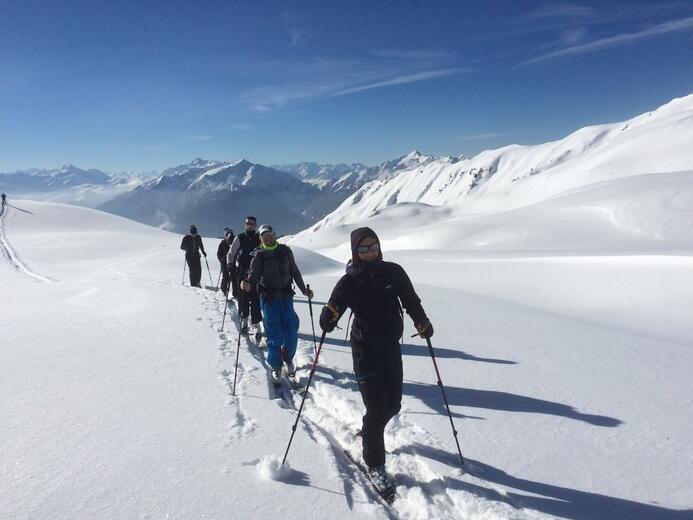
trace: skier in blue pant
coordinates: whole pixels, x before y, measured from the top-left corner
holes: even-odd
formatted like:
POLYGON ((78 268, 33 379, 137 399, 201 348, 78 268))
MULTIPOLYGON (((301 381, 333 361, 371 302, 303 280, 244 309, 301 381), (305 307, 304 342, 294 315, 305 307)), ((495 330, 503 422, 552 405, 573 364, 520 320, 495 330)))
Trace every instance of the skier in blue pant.
POLYGON ((306 288, 300 272, 296 265, 292 251, 287 245, 277 243, 275 231, 270 225, 262 225, 258 230, 261 242, 260 247, 255 249, 245 280, 241 282, 241 290, 248 291, 257 285, 268 348, 267 360, 271 368, 272 383, 278 384, 281 376, 282 364, 286 365, 287 375, 292 380, 295 376, 295 367, 293 361, 296 350, 298 338, 299 319, 293 307, 293 296, 292 281, 296 284, 303 294, 312 299, 314 293, 306 288))

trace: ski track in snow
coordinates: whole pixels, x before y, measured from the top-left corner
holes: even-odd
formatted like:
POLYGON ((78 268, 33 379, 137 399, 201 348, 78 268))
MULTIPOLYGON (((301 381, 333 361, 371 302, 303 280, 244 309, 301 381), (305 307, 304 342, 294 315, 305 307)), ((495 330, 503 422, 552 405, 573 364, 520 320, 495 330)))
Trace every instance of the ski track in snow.
MULTIPOLYGON (((385 503, 372 488, 367 478, 347 457, 345 449, 359 459, 362 453, 361 442, 354 432, 360 427, 363 408, 356 385, 350 375, 331 367, 323 350, 293 442, 306 442, 306 437, 332 455, 330 470, 334 477, 343 482, 344 492, 349 508, 353 510, 357 503, 370 502, 389 518, 413 519, 418 518, 454 519, 465 518, 497 518, 512 519, 545 517, 540 513, 523 509, 500 488, 460 469, 457 452, 420 426, 407 420, 405 409, 391 421, 385 432, 388 471, 396 481, 398 497, 392 506, 385 503)), ((194 289, 202 297, 205 313, 196 319, 207 322, 218 334, 217 349, 222 360, 232 365, 219 373, 220 382, 228 396, 228 406, 233 407, 233 418, 229 425, 229 444, 245 436, 252 435, 260 425, 252 416, 252 407, 257 398, 271 399, 273 395, 265 353, 248 337, 241 336, 235 397, 232 395, 236 349, 239 338, 239 315, 234 300, 229 301, 223 331, 220 327, 225 304, 221 292, 213 293, 204 289, 194 289)), ((298 378, 303 386, 307 382, 314 351, 312 342, 300 339, 295 360, 298 378)), ((300 398, 284 380, 285 399, 276 399, 278 407, 286 416, 286 441, 300 404, 300 398)), ((477 474, 483 473, 467 460, 465 470, 477 474)))
POLYGON ((10 244, 9 240, 8 240, 5 228, 6 217, 8 213, 7 206, 2 206, 0 209, 0 250, 3 256, 17 271, 26 275, 36 280, 44 282, 51 282, 55 280, 32 271, 19 257, 10 244))

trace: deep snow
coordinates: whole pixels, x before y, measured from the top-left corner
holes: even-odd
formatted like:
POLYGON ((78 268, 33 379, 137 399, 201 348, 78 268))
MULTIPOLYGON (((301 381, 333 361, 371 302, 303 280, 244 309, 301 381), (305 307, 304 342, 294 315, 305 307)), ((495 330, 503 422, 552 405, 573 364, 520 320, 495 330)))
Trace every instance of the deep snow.
MULTIPOLYGON (((94 210, 44 203, 12 201, 34 215, 10 209, 3 219, 3 241, 10 245, 23 269, 19 272, 6 259, 0 264, 2 343, 0 370, 0 480, 0 518, 244 518, 279 515, 306 518, 494 518, 683 518, 692 514, 691 383, 693 333, 685 318, 693 307, 691 244, 679 227, 690 214, 685 181, 680 180, 681 201, 656 239, 627 231, 637 223, 615 228, 607 238, 572 246, 570 238, 597 224, 574 212, 576 197, 563 200, 565 240, 551 246, 552 222, 535 215, 548 229, 522 237, 517 213, 506 214, 508 248, 460 245, 445 249, 412 249, 430 227, 412 227, 412 219, 385 212, 370 223, 382 234, 386 258, 405 265, 436 328, 434 346, 468 466, 467 475, 457 469, 454 443, 427 351, 407 320, 403 349, 405 368, 403 412, 387 429, 388 468, 399 484, 394 514, 379 503, 341 450, 361 450, 354 434, 362 411, 342 330, 329 336, 289 456, 290 470, 278 475, 272 457, 282 457, 296 413, 284 403, 270 400, 265 365, 256 346, 242 339, 236 397, 231 396, 237 332, 235 307, 230 307, 224 332, 219 330, 224 302, 217 292, 182 286, 181 237, 94 210)), ((299 267, 316 292, 316 315, 343 268, 341 246, 315 235, 312 247, 332 254, 334 261, 294 246, 299 267)), ((295 306, 301 317, 300 375, 306 379, 313 349, 307 301, 297 297, 295 306)), ((504 227, 494 214, 474 224, 492 237, 504 227)), ((403 206, 390 209, 429 216, 445 209, 403 206)), ((209 257, 214 283, 219 268, 212 252, 209 257)), ((208 252, 216 251, 217 239, 204 239, 208 252)))

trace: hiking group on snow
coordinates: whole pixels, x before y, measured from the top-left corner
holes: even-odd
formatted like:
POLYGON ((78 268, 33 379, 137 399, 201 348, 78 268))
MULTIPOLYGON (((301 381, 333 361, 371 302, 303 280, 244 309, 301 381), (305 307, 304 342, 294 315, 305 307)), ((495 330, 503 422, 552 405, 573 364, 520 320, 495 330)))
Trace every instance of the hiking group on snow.
MULTIPOLYGON (((354 316, 350 338, 354 373, 366 409, 358 435, 362 438, 364 470, 380 495, 390 503, 394 498, 394 484, 385 471, 384 430, 389 421, 400 411, 402 398, 403 368, 400 341, 404 331, 403 316, 405 311, 413 321, 419 336, 426 339, 437 370, 430 341, 434 329, 408 276, 399 264, 384 261, 378 236, 371 228, 363 227, 351 232, 351 258, 346 265, 346 272, 336 284, 327 303, 320 312, 319 325, 323 331, 299 410, 298 421, 326 334, 334 331, 340 318, 350 309, 354 316)), ((217 250, 217 257, 221 266, 221 288, 229 302, 229 294, 238 300, 241 334, 255 333, 258 340, 265 336, 271 381, 281 396, 281 375, 283 366, 292 385, 297 390, 294 360, 298 341, 299 318, 293 307, 294 285, 308 298, 312 316, 313 291, 305 284, 290 247, 278 242, 276 232, 270 225, 264 224, 257 229, 257 218, 248 215, 244 223, 245 231, 234 236, 233 231, 227 227, 217 250)), ((200 288, 201 272, 200 253, 206 257, 201 238, 193 224, 181 244, 189 268, 191 286, 200 288)), ((440 377, 438 381, 448 406, 440 377)), ((284 459, 293 438, 292 434, 284 459)))

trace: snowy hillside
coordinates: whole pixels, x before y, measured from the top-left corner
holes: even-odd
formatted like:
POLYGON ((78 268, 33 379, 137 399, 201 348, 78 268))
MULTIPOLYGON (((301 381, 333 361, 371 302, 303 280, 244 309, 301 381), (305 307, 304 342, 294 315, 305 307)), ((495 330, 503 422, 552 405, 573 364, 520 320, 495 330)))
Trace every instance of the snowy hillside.
MULTIPOLYGON (((450 428, 428 353, 407 319, 404 343, 404 400, 402 413, 386 429, 387 464, 397 483, 398 498, 391 510, 379 502, 342 450, 360 450, 356 433, 363 407, 353 379, 351 355, 341 330, 329 335, 289 456, 290 471, 273 472, 271 456, 282 458, 296 414, 292 406, 269 399, 267 367, 254 343, 241 339, 236 397, 231 396, 238 334, 236 309, 230 306, 224 331, 220 330, 224 300, 214 291, 184 287, 179 236, 94 210, 17 200, 0 219, 0 280, 3 347, 0 351, 0 518, 24 519, 221 518, 288 518, 517 519, 521 518, 620 519, 684 519, 693 514, 692 386, 693 249, 690 236, 693 196, 688 173, 615 179, 509 212, 476 217, 422 204, 397 204, 369 221, 382 234, 385 258, 401 263, 409 273, 435 328, 433 343, 467 465, 465 474, 459 470, 450 428), (620 207, 611 202, 628 193, 620 207)), ((316 313, 343 271, 343 265, 313 252, 325 250, 341 260, 349 226, 311 234, 310 250, 294 247, 298 265, 316 293, 316 313)), ((306 379, 313 348, 307 301, 295 299, 300 318, 299 376, 306 379)), ((211 275, 204 270, 203 283, 217 282, 218 266, 210 254, 211 275)), ((217 240, 204 238, 207 250, 214 250, 217 240)))
POLYGON ((384 162, 377 166, 369 167, 359 163, 348 165, 341 164, 335 165, 319 165, 315 163, 301 163, 290 165, 275 166, 274 168, 294 174, 305 182, 318 187, 320 191, 305 207, 306 214, 319 219, 331 212, 350 196, 367 183, 374 180, 384 180, 392 178, 400 173, 426 164, 434 160, 433 156, 424 155, 415 150, 404 156, 390 161, 384 162))
POLYGON ((632 175, 693 170, 693 95, 672 101, 656 110, 624 122, 583 128, 561 140, 534 146, 512 146, 483 152, 474 157, 457 160, 450 158, 435 159, 413 167, 392 177, 368 183, 342 203, 340 207, 314 226, 310 232, 330 226, 361 221, 396 203, 415 202, 433 205, 460 205, 467 214, 490 213, 530 205, 579 187, 632 175))
POLYGON ((320 164, 312 162, 302 162, 302 163, 279 165, 272 165, 271 167, 278 170, 288 172, 293 174, 304 181, 312 184, 321 189, 330 184, 337 179, 350 172, 367 170, 368 166, 359 163, 349 164, 320 164))

